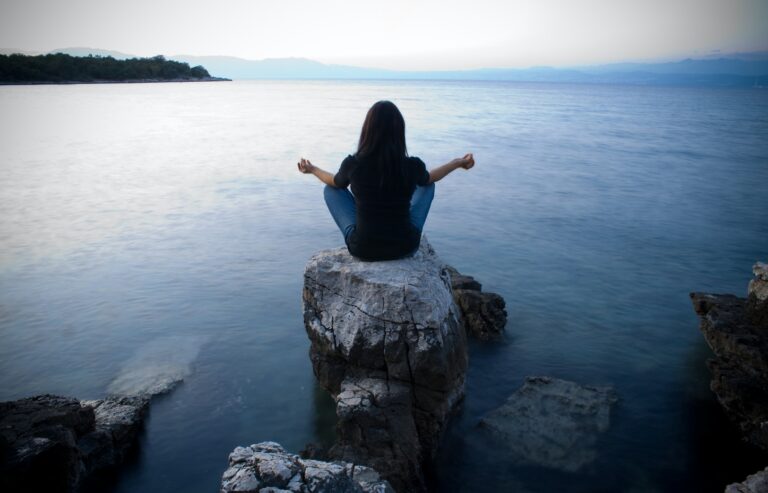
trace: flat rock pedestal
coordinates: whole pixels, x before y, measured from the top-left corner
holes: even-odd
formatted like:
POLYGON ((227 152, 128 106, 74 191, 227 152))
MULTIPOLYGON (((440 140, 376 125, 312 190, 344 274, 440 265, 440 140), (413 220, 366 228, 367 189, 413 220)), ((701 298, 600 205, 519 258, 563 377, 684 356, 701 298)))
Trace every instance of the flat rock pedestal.
POLYGON ((394 261, 364 262, 352 257, 345 248, 322 251, 313 256, 306 267, 303 294, 304 322, 311 344, 310 354, 314 371, 321 385, 331 393, 337 404, 337 440, 330 452, 332 458, 373 467, 399 491, 426 491, 424 468, 431 462, 450 414, 463 397, 467 357, 466 335, 452 295, 450 273, 424 238, 421 247, 413 257, 394 261))

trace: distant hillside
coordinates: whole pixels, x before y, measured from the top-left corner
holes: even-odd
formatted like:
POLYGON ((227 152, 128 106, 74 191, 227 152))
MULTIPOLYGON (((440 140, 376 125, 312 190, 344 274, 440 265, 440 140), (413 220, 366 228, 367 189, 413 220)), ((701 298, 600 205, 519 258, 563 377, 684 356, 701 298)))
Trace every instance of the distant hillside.
POLYGON ((691 74, 708 75, 723 74, 754 77, 768 75, 768 53, 762 52, 762 58, 748 59, 751 57, 737 58, 686 59, 678 62, 658 63, 620 63, 581 68, 580 70, 590 73, 616 73, 639 72, 661 74, 691 74))
POLYGON ((98 56, 105 57, 111 57, 118 60, 123 60, 133 58, 138 58, 133 55, 128 54, 117 51, 82 47, 71 47, 69 48, 58 49, 48 52, 51 54, 61 53, 76 57, 98 56))
POLYGON ((768 53, 762 53, 740 58, 690 59, 677 62, 659 63, 624 63, 559 69, 547 67, 537 67, 525 69, 490 68, 486 69, 446 71, 401 71, 326 64, 304 58, 249 60, 233 57, 176 55, 171 58, 194 65, 203 64, 217 74, 234 79, 389 79, 414 80, 418 79, 443 80, 497 80, 530 82, 606 83, 613 84, 722 86, 748 86, 768 84, 768 53))
POLYGON ((161 56, 150 58, 135 58, 127 60, 117 60, 111 57, 76 57, 65 54, 52 54, 33 56, 15 54, 13 55, 0 55, 0 83, 9 84, 42 83, 111 82, 190 81, 203 81, 224 80, 211 77, 207 70, 201 66, 190 67, 187 63, 169 60, 161 56))
POLYGON ((8 55, 13 54, 21 54, 33 56, 42 54, 46 54, 41 52, 10 48, 0 48, 0 54, 8 55))
MULTIPOLYGON (((205 56, 175 55, 167 58, 193 66, 203 66, 218 76, 234 79, 370 79, 393 80, 467 80, 537 82, 623 84, 636 85, 670 85, 736 87, 768 86, 768 51, 713 56, 662 63, 617 63, 602 65, 561 68, 539 67, 520 69, 491 68, 471 70, 433 71, 403 71, 329 64, 303 58, 289 58, 254 60, 225 56, 205 56)), ((118 60, 131 59, 132 55, 114 51, 88 48, 65 48, 54 51, 76 56, 89 54, 118 60)))
POLYGON ((177 55, 170 58, 192 64, 203 64, 216 73, 235 79, 384 79, 407 78, 408 72, 385 70, 339 65, 330 65, 304 58, 294 58, 251 60, 233 57, 219 56, 199 56, 177 55))

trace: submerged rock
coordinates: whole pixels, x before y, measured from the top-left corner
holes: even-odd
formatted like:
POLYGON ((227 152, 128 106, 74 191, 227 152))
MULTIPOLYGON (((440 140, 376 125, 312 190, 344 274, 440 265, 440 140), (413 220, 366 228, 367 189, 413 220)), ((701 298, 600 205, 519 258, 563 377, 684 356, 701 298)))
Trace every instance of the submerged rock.
POLYGON ((497 338, 503 333, 507 320, 506 304, 503 298, 498 293, 482 292, 482 285, 472 277, 460 273, 452 267, 447 266, 451 277, 451 285, 454 299, 461 312, 463 324, 467 334, 482 340, 488 340, 497 338))
POLYGON ((344 462, 326 462, 301 458, 297 455, 288 453, 282 446, 274 442, 263 442, 247 447, 238 447, 229 455, 229 468, 223 473, 221 489, 221 493, 276 493, 280 492, 313 493, 329 492, 338 493, 394 493, 389 483, 382 479, 376 471, 367 467, 344 462))
POLYGON ((768 468, 765 469, 747 477, 742 483, 734 483, 727 486, 724 493, 764 493, 768 492, 768 468))
POLYGON ((548 377, 527 377, 523 386, 510 396, 505 404, 490 413, 480 421, 480 427, 490 432, 489 436, 508 451, 512 462, 536 465, 573 472, 593 462, 596 457, 596 443, 599 435, 607 430, 610 424, 610 409, 617 399, 614 391, 608 387, 583 386, 572 382, 548 377))
POLYGON ((700 329, 716 358, 706 362, 712 373, 711 387, 730 419, 738 424, 746 440, 768 451, 768 328, 765 324, 768 319, 768 266, 759 262, 754 268, 755 278, 750 282, 746 299, 727 294, 690 293, 694 309, 701 318, 700 329))
POLYGON ((186 335, 182 336, 165 336, 152 339, 141 345, 130 358, 126 360, 118 374, 108 387, 108 395, 131 396, 145 396, 149 397, 170 392, 192 372, 192 365, 202 347, 208 339, 203 336, 186 335))
POLYGON ((310 356, 315 374, 322 385, 333 395, 337 403, 337 442, 330 452, 332 457, 373 467, 389 480, 398 491, 416 491, 426 489, 421 467, 431 460, 450 414, 463 397, 467 359, 466 336, 457 307, 453 300, 448 270, 425 239, 414 257, 384 262, 363 262, 351 256, 345 248, 323 251, 313 256, 306 267, 303 297, 305 327, 311 342, 310 356))
POLYGON ((86 477, 119 463, 136 438, 148 406, 148 398, 116 398, 99 401, 81 401, 71 398, 49 395, 42 395, 30 398, 0 403, 0 484, 2 491, 75 491, 86 477))

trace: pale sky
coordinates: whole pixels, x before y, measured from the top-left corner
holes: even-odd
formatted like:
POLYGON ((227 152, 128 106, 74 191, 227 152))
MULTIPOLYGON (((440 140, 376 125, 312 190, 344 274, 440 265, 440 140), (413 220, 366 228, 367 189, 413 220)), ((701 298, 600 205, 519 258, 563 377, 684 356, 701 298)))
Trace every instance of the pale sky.
POLYGON ((463 0, 391 0, 385 1, 347 0, 0 0, 0 48, 43 52, 59 48, 84 47, 114 50, 140 56, 165 55, 227 55, 250 59, 285 57, 304 57, 324 62, 397 69, 464 69, 484 67, 525 67, 537 65, 563 66, 628 61, 670 60, 721 53, 768 50, 768 0, 463 0))

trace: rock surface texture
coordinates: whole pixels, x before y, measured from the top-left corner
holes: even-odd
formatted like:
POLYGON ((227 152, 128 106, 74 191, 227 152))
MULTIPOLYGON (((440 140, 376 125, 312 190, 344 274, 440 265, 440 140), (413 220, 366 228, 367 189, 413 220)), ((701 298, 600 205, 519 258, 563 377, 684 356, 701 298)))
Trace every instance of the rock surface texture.
POLYGON ((451 285, 454 299, 461 312, 463 324, 468 335, 484 340, 495 339, 502 335, 507 321, 506 305, 504 299, 498 293, 482 292, 482 285, 472 277, 461 274, 453 268, 448 266, 448 271, 451 277, 451 285))
POLYGON ((756 327, 768 330, 768 264, 758 262, 753 267, 754 278, 750 282, 748 286, 747 309, 747 315, 751 323, 756 327))
POLYGON ((395 493, 389 483, 382 479, 376 471, 367 467, 344 462, 326 462, 308 459, 302 459, 297 455, 288 453, 283 447, 274 442, 263 442, 247 447, 238 447, 229 455, 229 468, 223 473, 221 493, 278 493, 283 492, 308 493, 395 493))
POLYGON ((345 248, 323 251, 312 257, 306 267, 303 300, 305 328, 311 341, 310 354, 315 374, 320 382, 335 398, 337 405, 337 440, 329 455, 335 458, 373 467, 399 491, 422 491, 426 488, 423 467, 431 461, 449 416, 463 396, 467 358, 466 335, 461 323, 460 313, 453 300, 450 274, 426 240, 422 240, 422 246, 412 258, 382 262, 362 262, 351 256, 345 248))
POLYGON ((76 491, 83 481, 92 474, 102 471, 119 463, 136 438, 148 406, 149 398, 137 397, 110 398, 98 401, 79 401, 75 399, 50 395, 43 395, 20 400, 0 403, 0 491, 76 491))
POLYGON ((747 477, 742 483, 736 483, 728 485, 725 490, 725 493, 764 493, 768 492, 768 468, 747 477))
POLYGON ((759 262, 753 269, 755 277, 749 284, 747 299, 727 294, 690 293, 695 311, 701 318, 700 329, 716 357, 706 362, 713 375, 711 388, 730 418, 738 424, 746 440, 768 451, 768 265, 759 262))
POLYGON ((480 421, 480 427, 489 431, 491 437, 510 452, 510 460, 516 463, 537 465, 572 472, 577 471, 594 461, 596 457, 596 443, 599 435, 607 430, 610 424, 610 408, 617 400, 614 391, 608 387, 583 386, 572 382, 548 377, 527 377, 523 386, 510 396, 505 404, 490 413, 480 421))

